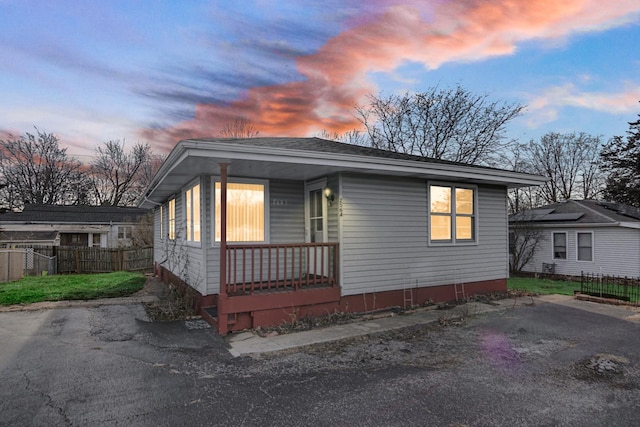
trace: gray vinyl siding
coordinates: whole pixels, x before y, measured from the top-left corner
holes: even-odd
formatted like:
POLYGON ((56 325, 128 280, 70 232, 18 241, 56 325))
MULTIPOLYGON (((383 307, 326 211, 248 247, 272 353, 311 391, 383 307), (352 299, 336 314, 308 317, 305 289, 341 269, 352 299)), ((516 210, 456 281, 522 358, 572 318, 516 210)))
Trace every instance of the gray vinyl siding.
POLYGON ((299 243, 305 241, 305 235, 304 182, 300 181, 273 181, 269 182, 270 198, 269 208, 270 212, 270 243, 299 243), (282 200, 284 203, 277 203, 282 200))
POLYGON ((610 275, 634 277, 640 276, 640 230, 616 226, 612 227, 549 228, 544 231, 543 238, 532 260, 525 267, 522 271, 542 273, 542 263, 555 263, 555 273, 565 275, 580 276, 581 272, 590 273, 600 273, 610 275), (576 241, 578 232, 593 232, 593 238, 594 252, 593 261, 577 261, 577 246, 576 241), (562 260, 552 258, 552 232, 567 232, 567 260, 562 260))
POLYGON ((401 289, 405 286, 429 286, 507 278, 506 188, 478 187, 478 211, 477 244, 469 245, 428 246, 427 203, 427 184, 424 180, 391 178, 374 176, 343 175, 342 180, 342 214, 341 218, 342 236, 342 288, 345 295, 401 289))
MULTIPOLYGON (((154 231, 153 235, 154 249, 154 262, 160 262, 162 259, 162 248, 164 244, 164 240, 166 237, 161 235, 161 226, 160 226, 162 219, 160 215, 160 207, 155 208, 153 213, 154 217, 154 231)), ((162 208, 163 214, 165 213, 166 205, 163 205, 162 208)), ((165 226, 163 224, 162 229, 164 230, 165 226)))
MULTIPOLYGON (((161 240, 158 238, 154 251, 155 260, 174 274, 182 279, 191 286, 201 292, 205 292, 206 271, 203 259, 203 252, 202 250, 204 242, 196 243, 186 242, 185 238, 186 230, 186 223, 183 192, 181 191, 176 197, 176 240, 170 240, 166 237, 161 240)), ((159 237, 159 208, 155 217, 154 226, 156 237, 159 237)), ((201 182, 201 206, 204 206, 204 196, 203 192, 206 187, 203 179, 201 182)), ((167 209, 164 217, 168 219, 168 200, 163 209, 167 209)), ((201 213, 201 221, 204 221, 204 209, 201 213)), ((205 235, 206 227, 202 231, 201 236, 205 235)), ((168 221, 165 221, 165 227, 168 227, 168 221)))
MULTIPOLYGON (((269 182, 269 197, 267 209, 269 210, 270 243, 299 243, 305 241, 304 189, 304 182, 300 181, 273 180, 269 182)), ((208 276, 206 294, 219 294, 219 280, 220 268, 219 245, 211 244, 207 252, 207 258, 208 276)), ((207 216, 210 228, 210 242, 214 242, 212 234, 213 230, 214 207, 212 201, 213 192, 210 188, 207 192, 207 216)))

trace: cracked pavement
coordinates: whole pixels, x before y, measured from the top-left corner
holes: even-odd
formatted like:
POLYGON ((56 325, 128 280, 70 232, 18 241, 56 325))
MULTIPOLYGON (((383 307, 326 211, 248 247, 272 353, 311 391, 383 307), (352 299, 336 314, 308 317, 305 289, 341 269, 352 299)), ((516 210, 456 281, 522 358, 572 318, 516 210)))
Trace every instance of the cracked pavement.
POLYGON ((472 317, 459 326, 424 325, 260 356, 232 358, 225 341, 200 320, 151 322, 141 304, 99 306, 0 313, 0 425, 23 426, 146 425, 316 425, 320 426, 495 425, 628 425, 637 424, 637 403, 640 398, 640 324, 631 310, 574 300, 567 304, 541 303, 472 317))

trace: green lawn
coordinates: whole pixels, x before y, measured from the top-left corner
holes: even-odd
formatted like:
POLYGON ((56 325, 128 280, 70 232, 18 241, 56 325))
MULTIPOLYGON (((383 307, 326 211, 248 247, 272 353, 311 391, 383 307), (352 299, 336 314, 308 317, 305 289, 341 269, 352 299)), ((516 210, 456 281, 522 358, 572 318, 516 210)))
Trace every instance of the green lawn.
POLYGON ((546 279, 526 277, 512 277, 508 279, 508 289, 515 290, 524 290, 528 292, 540 294, 554 294, 573 295, 575 290, 580 290, 580 282, 557 281, 546 279))
POLYGON ((126 296, 136 292, 143 287, 146 279, 142 274, 126 272, 112 272, 114 273, 40 276, 27 276, 18 281, 0 284, 0 305, 8 305, 24 303, 31 303, 44 301, 81 300, 126 296))

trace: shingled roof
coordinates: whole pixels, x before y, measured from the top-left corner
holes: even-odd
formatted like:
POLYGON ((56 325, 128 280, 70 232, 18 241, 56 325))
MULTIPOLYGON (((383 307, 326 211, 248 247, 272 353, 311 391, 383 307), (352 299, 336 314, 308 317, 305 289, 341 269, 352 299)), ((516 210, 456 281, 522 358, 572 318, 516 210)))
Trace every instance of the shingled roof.
POLYGON ((564 201, 517 213, 510 216, 510 222, 533 222, 549 224, 611 224, 636 222, 640 223, 640 209, 630 206, 618 203, 592 200, 567 200, 564 201))
MULTIPOLYGON (((390 159, 417 161, 428 163, 471 166, 469 164, 395 152, 387 150, 357 145, 313 137, 258 137, 254 138, 204 138, 194 139, 194 141, 225 143, 248 146, 265 147, 326 153, 352 155, 390 159)), ((495 169, 483 166, 473 165, 473 167, 495 169)))
POLYGON ((82 223, 99 224, 120 223, 134 222, 150 211, 145 209, 128 207, 98 206, 64 206, 32 204, 26 204, 22 212, 8 212, 0 215, 0 223, 82 223))
POLYGON ((58 237, 59 233, 56 231, 0 231, 0 241, 5 242, 51 242, 55 241, 58 237))

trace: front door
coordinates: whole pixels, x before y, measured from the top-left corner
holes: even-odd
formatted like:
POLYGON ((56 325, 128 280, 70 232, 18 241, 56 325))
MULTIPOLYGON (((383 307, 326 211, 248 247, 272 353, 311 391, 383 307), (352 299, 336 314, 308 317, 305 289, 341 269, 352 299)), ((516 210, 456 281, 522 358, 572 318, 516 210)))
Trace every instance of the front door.
MULTIPOLYGON (((327 202, 323 194, 323 191, 326 185, 326 180, 318 181, 306 185, 306 241, 309 243, 322 243, 327 242, 328 238, 327 231, 327 202)), ((324 275, 328 274, 328 254, 325 248, 319 248, 311 247, 309 253, 309 273, 312 274, 324 275)))

